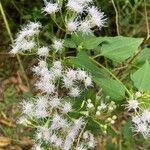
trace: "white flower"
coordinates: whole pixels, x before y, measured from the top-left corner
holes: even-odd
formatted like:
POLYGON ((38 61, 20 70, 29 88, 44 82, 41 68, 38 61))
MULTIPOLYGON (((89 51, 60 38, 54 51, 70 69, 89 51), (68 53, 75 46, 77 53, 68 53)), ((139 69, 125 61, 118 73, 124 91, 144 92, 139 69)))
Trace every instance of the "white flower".
POLYGON ((50 128, 53 129, 51 130, 57 129, 57 130, 61 128, 65 128, 68 127, 68 121, 66 119, 62 118, 57 114, 55 114, 52 120, 52 123, 50 128))
POLYGON ((35 85, 37 88, 38 89, 42 91, 44 93, 51 94, 55 92, 55 85, 53 83, 49 82, 46 82, 40 81, 35 84, 35 85))
POLYGON ((77 79, 83 81, 88 77, 87 73, 85 72, 87 71, 79 70, 77 72, 77 79))
POLYGON ((71 78, 65 77, 63 79, 64 86, 67 90, 68 89, 72 88, 74 84, 73 80, 69 79, 71 78))
POLYGON ((30 22, 27 26, 29 29, 36 30, 42 27, 41 23, 39 22, 30 22))
POLYGON ((57 78, 62 76, 62 70, 57 68, 51 68, 51 72, 53 73, 53 79, 57 79, 57 78))
POLYGON ((84 5, 81 4, 75 0, 69 0, 66 6, 67 6, 68 9, 77 13, 82 13, 84 9, 84 5))
POLYGON ((61 70, 62 68, 61 61, 56 61, 53 63, 53 67, 61 70))
POLYGON ((141 116, 135 116, 133 117, 132 118, 132 122, 136 124, 142 123, 140 122, 142 121, 140 117, 141 116))
POLYGON ((40 109, 47 108, 48 103, 48 99, 44 96, 39 96, 36 100, 36 107, 40 109))
POLYGON ((60 101, 61 99, 57 97, 52 97, 49 102, 49 103, 52 108, 56 108, 60 105, 60 101))
POLYGON ((35 113, 34 114, 36 118, 40 119, 41 118, 45 118, 49 116, 49 114, 45 108, 41 109, 42 108, 36 108, 35 113))
POLYGON ((62 51, 63 47, 64 41, 60 39, 61 40, 54 40, 52 46, 56 51, 57 52, 58 51, 62 51))
POLYGON ((79 31, 85 34, 88 34, 92 32, 91 29, 91 25, 89 21, 87 20, 80 22, 79 31))
POLYGON ((77 30, 78 24, 78 23, 74 21, 71 21, 67 23, 67 30, 71 32, 75 32, 77 30))
POLYGON ((76 0, 78 3, 83 4, 90 3, 94 1, 92 0, 76 0))
POLYGON ((20 44, 20 49, 23 51, 30 50, 34 48, 36 44, 35 43, 33 40, 27 41, 28 40, 23 40, 20 44))
POLYGON ((71 97, 76 97, 80 96, 80 92, 79 88, 75 87, 77 88, 71 88, 69 94, 71 97))
POLYGON ((22 107, 22 113, 30 116, 31 115, 32 117, 34 106, 33 102, 25 101, 24 101, 21 103, 22 107))
POLYGON ((62 111, 63 113, 67 113, 72 111, 72 106, 70 102, 65 102, 65 104, 63 106, 62 111))
POLYGON ((38 126, 38 130, 36 136, 37 141, 38 140, 42 139, 48 142, 50 139, 51 133, 49 128, 40 126, 39 128, 38 126))
POLYGON ((80 118, 76 120, 75 121, 73 126, 72 126, 70 131, 66 137, 66 138, 63 145, 62 150, 70 150, 74 141, 75 141, 76 137, 78 134, 81 128, 85 123, 83 119, 84 118, 80 118))
POLYGON ((95 25, 99 27, 99 28, 103 26, 104 26, 106 18, 105 20, 104 17, 104 13, 99 11, 98 11, 97 7, 93 6, 90 8, 89 9, 89 14, 91 17, 90 21, 92 25, 94 25, 95 27, 95 25))
POLYGON ((44 47, 39 48, 37 53, 38 53, 39 56, 46 56, 47 58, 49 51, 48 47, 42 46, 44 47))
POLYGON ((143 111, 141 115, 141 120, 144 121, 148 121, 146 122, 150 123, 150 110, 147 109, 143 111))
POLYGON ((35 144, 32 149, 33 150, 42 150, 41 145, 39 144, 35 144))
POLYGON ((133 109, 134 110, 138 109, 139 107, 139 102, 136 100, 131 100, 127 101, 129 103, 127 104, 126 105, 126 109, 129 111, 133 109))
POLYGON ((147 123, 143 122, 142 122, 138 124, 135 124, 133 130, 136 132, 143 134, 143 135, 145 138, 149 136, 150 134, 150 128, 149 128, 147 123))
POLYGON ((60 10, 60 6, 56 3, 47 3, 45 7, 43 8, 43 12, 46 12, 48 14, 53 14, 59 11, 60 10))
POLYGON ((92 85, 92 79, 89 77, 87 77, 84 81, 85 87, 93 86, 92 85))
POLYGON ((61 147, 61 146, 63 142, 64 141, 60 138, 56 138, 58 139, 55 141, 55 146, 57 147, 61 147))
POLYGON ((56 134, 53 134, 50 138, 50 142, 53 143, 57 141, 57 137, 56 134))
POLYGON ((66 72, 66 77, 72 80, 75 80, 76 78, 77 71, 76 71, 72 69, 68 69, 66 72))

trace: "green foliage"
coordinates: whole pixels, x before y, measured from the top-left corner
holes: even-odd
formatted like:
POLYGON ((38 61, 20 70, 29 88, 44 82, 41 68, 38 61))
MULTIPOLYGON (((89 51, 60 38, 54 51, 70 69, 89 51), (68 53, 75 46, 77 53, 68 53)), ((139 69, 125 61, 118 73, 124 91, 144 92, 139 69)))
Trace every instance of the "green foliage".
POLYGON ((150 66, 148 61, 146 61, 144 65, 133 74, 132 73, 131 78, 136 88, 141 91, 145 92, 150 90, 150 79, 149 81, 150 77, 150 66))
POLYGON ((84 68, 85 69, 91 73, 93 77, 94 76, 99 77, 103 77, 105 74, 104 70, 102 70, 102 69, 98 67, 96 63, 91 60, 93 59, 89 59, 91 58, 85 53, 87 52, 82 51, 78 53, 77 57, 73 57, 68 59, 68 62, 76 67, 84 68))
POLYGON ((124 61, 128 58, 132 56, 138 49, 138 48, 142 42, 143 40, 143 38, 137 38, 125 37, 119 36, 117 37, 109 37, 105 38, 106 43, 102 44, 101 54, 106 57, 112 60, 120 63, 124 61))
POLYGON ((97 85, 101 88, 102 88, 103 92, 107 95, 111 97, 114 101, 118 101, 124 99, 125 95, 125 90, 121 83, 118 82, 118 81, 110 79, 109 80, 104 78, 96 78, 95 76, 94 80, 97 85))

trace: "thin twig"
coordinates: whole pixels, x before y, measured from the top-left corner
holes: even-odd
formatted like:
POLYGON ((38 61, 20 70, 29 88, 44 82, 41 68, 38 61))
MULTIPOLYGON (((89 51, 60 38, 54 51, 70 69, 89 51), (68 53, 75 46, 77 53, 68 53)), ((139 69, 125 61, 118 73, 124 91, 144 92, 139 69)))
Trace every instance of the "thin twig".
POLYGON ((117 30, 117 34, 120 35, 119 24, 119 16, 116 5, 115 4, 114 0, 110 0, 112 1, 112 4, 114 8, 116 15, 116 24, 117 30))
POLYGON ((79 145, 81 137, 85 129, 88 122, 86 122, 86 123, 82 129, 78 137, 77 141, 76 150, 78 150, 79 145))
POLYGON ((150 38, 150 32, 148 18, 147 9, 146 4, 146 0, 144 0, 144 10, 146 22, 147 36, 146 40, 150 38))
MULTIPOLYGON (((7 31, 10 38, 12 45, 14 42, 10 28, 7 20, 5 15, 4 10, 0 1, 0 11, 2 15, 6 28, 7 31)), ((25 72, 22 62, 18 54, 16 54, 17 59, 20 66, 22 72, 27 85, 30 90, 30 85, 28 81, 28 79, 25 72)))

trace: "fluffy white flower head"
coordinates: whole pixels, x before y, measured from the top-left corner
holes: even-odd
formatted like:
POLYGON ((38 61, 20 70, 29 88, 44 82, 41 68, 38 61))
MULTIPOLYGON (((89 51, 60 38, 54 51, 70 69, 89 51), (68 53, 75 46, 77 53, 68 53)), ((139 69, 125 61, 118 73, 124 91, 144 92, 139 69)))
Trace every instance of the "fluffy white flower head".
POLYGON ((38 53, 39 56, 48 56, 49 51, 48 47, 42 46, 44 47, 39 48, 37 53, 38 53))
POLYGON ((52 46, 56 51, 57 53, 57 51, 61 51, 63 48, 64 41, 62 40, 54 40, 52 46))
POLYGON ((66 6, 67 6, 68 9, 77 13, 82 13, 84 8, 84 5, 83 5, 75 0, 69 0, 66 6))
POLYGON ((67 30, 71 32, 75 32, 77 30, 78 24, 78 23, 74 21, 71 21, 67 23, 67 30))
POLYGON ((87 20, 81 22, 79 27, 79 31, 85 34, 87 34, 91 33, 91 25, 89 21, 87 20))
POLYGON ((79 88, 71 88, 69 94, 71 97, 78 97, 80 95, 80 91, 79 88))
POLYGON ((47 3, 45 7, 43 8, 43 12, 46 12, 48 14, 53 14, 59 11, 60 9, 59 5, 56 3, 47 3))
POLYGON ((139 108, 139 102, 136 100, 131 100, 127 101, 128 103, 127 105, 126 103, 126 108, 128 111, 133 110, 135 110, 139 108))

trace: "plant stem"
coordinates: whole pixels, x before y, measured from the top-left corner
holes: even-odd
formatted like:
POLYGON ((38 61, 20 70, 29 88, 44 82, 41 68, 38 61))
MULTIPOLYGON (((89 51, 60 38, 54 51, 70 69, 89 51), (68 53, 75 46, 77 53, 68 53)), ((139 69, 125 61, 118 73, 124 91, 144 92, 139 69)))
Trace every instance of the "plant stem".
MULTIPOLYGON (((10 38, 12 45, 14 43, 12 35, 8 22, 6 18, 6 16, 4 12, 4 10, 0 1, 0 11, 2 15, 2 17, 4 21, 6 28, 7 31, 10 38)), ((16 54, 17 59, 20 66, 22 72, 27 85, 29 90, 30 90, 30 85, 28 81, 28 79, 25 72, 22 62, 18 54, 16 54)))

